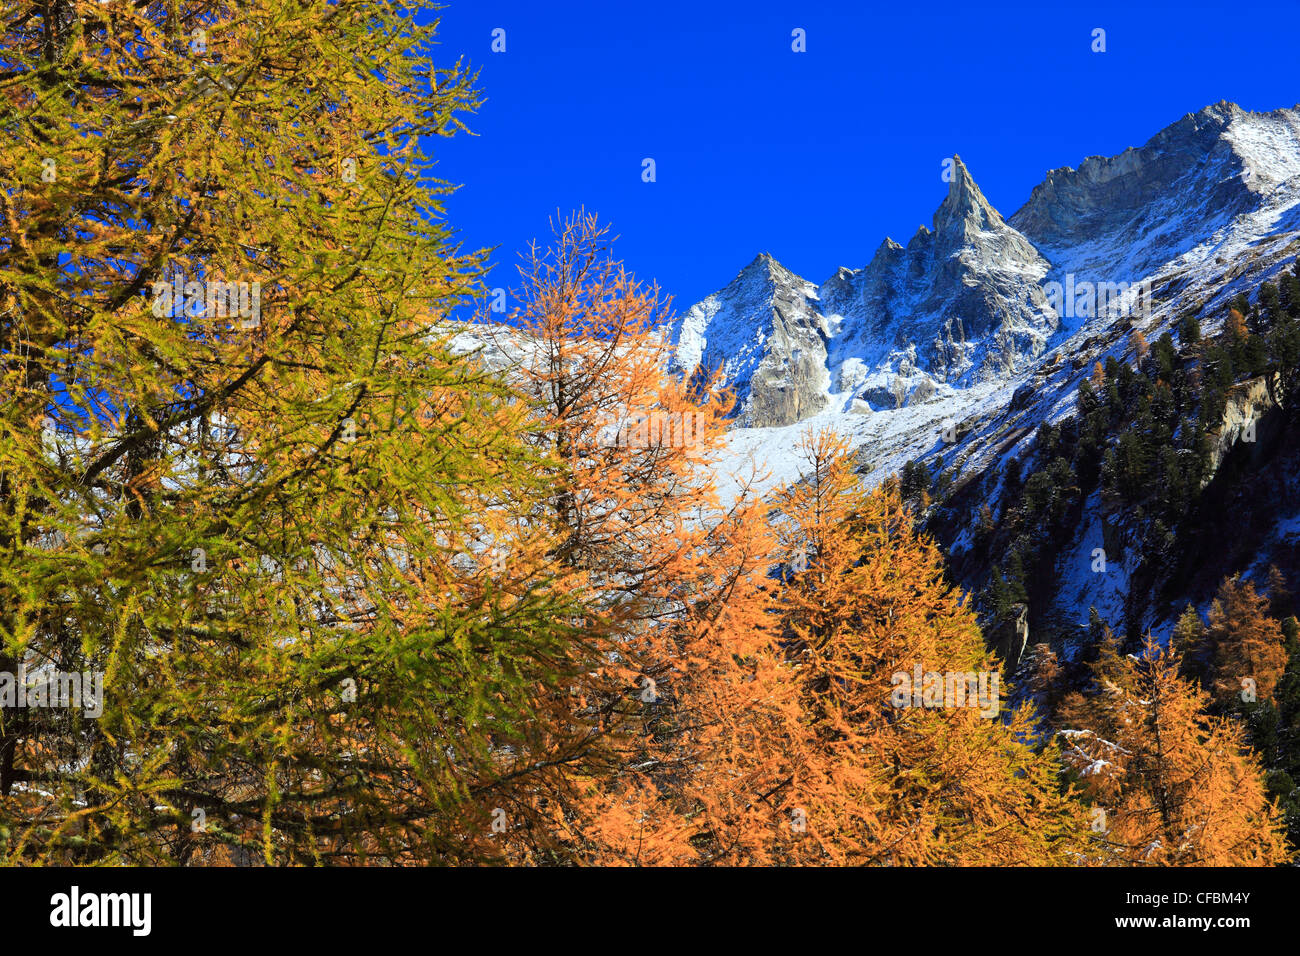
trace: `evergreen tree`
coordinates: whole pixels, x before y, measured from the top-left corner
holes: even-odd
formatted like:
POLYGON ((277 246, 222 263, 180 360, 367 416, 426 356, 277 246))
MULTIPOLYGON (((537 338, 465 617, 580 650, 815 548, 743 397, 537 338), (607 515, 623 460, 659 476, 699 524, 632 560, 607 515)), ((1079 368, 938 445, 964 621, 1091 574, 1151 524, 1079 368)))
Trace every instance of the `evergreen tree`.
POLYGON ((1162 380, 1171 381, 1178 366, 1178 356, 1170 333, 1166 331, 1157 340, 1153 349, 1154 364, 1156 375, 1162 380))
POLYGON ((1267 583, 1267 591, 1269 600, 1270 614, 1279 620, 1292 616, 1294 611, 1294 596, 1289 587, 1286 577, 1274 563, 1269 568, 1267 583))
POLYGON ((1171 636, 1171 647, 1179 653, 1185 674, 1196 680, 1203 686, 1208 686, 1213 657, 1213 648, 1208 645, 1206 639, 1206 628, 1200 615, 1190 603, 1184 609, 1176 623, 1171 636))
POLYGON ((920 507, 923 497, 927 497, 931 482, 930 470, 924 463, 918 460, 911 460, 904 464, 900 478, 900 488, 903 499, 914 506, 920 507))

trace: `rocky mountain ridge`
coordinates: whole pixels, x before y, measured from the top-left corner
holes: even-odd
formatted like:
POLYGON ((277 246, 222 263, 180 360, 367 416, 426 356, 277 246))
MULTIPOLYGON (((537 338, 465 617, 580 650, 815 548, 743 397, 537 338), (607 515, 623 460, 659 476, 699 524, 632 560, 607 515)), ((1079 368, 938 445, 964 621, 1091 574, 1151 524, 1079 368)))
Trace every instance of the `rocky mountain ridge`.
POLYGON ((721 366, 740 399, 739 426, 780 427, 809 419, 826 409, 883 411, 968 392, 975 385, 1006 382, 1042 366, 1046 352, 1102 314, 1097 300, 1078 297, 1053 301, 1047 292, 1054 281, 1069 290, 1106 284, 1128 287, 1204 260, 1218 247, 1300 229, 1300 209, 1293 201, 1300 175, 1300 109, 1253 114, 1225 101, 1184 117, 1139 146, 1112 157, 1088 157, 1078 167, 1052 170, 1009 219, 992 207, 959 157, 952 157, 948 193, 934 214, 931 228, 920 227, 905 246, 887 237, 862 269, 839 268, 819 286, 796 275, 765 253, 746 266, 730 284, 688 309, 672 329, 679 371, 689 372, 702 361, 721 366))
MULTIPOLYGON (((950 477, 954 494, 969 485, 997 518, 1005 504, 999 476, 1013 460, 1026 467, 1043 466, 1036 439, 1043 425, 1058 425, 1076 414, 1079 383, 1108 358, 1135 366, 1134 330, 1151 343, 1167 331, 1178 341, 1180 317, 1197 314, 1207 335, 1219 331, 1231 299, 1276 279, 1300 255, 1300 107, 1255 114, 1221 102, 1184 117, 1140 147, 1051 172, 1022 208, 1005 221, 984 203, 967 171, 958 171, 931 229, 922 229, 905 247, 886 239, 864 269, 841 269, 810 292, 796 275, 785 281, 800 292, 800 320, 825 345, 826 367, 804 380, 777 381, 774 387, 800 396, 777 403, 761 393, 770 383, 752 378, 739 391, 744 410, 729 438, 733 467, 766 469, 771 484, 799 479, 802 465, 791 452, 798 435, 810 427, 835 429, 855 449, 863 482, 875 484, 916 460, 950 477), (1148 284, 1147 310, 1089 309, 1086 295, 1053 305, 1049 287, 1069 281, 1078 289, 1086 283, 1148 284)), ((1063 583, 1055 607, 1032 609, 1035 622, 1049 616, 1086 626, 1092 606, 1114 623, 1168 631, 1167 607, 1140 611, 1141 620, 1126 618, 1152 603, 1131 592, 1138 555, 1113 547, 1106 575, 1089 573, 1092 556, 1113 526, 1102 501, 1088 501, 1074 539, 1053 572, 1063 583)), ((723 319, 747 315, 749 326, 728 328, 729 340, 751 343, 750 362, 780 367, 778 342, 763 332, 768 307, 757 295, 741 303, 731 285, 674 330, 678 342, 706 355, 723 319)), ((1258 546, 1251 573, 1263 574, 1269 563, 1300 567, 1300 502, 1282 497, 1251 520, 1258 546)), ((1244 439, 1243 422, 1267 412, 1254 385, 1232 397, 1211 464, 1224 458, 1244 439)), ((972 516, 943 542, 965 558, 964 584, 978 588, 982 572, 972 516)))

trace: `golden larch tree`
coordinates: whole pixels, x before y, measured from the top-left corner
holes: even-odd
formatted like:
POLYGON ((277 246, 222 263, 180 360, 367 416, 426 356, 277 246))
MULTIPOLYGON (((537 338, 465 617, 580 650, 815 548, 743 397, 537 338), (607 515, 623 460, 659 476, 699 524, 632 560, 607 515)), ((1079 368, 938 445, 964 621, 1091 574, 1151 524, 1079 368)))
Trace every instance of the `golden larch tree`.
POLYGON ((778 531, 787 560, 784 584, 777 599, 784 648, 796 667, 802 717, 807 730, 795 778, 783 799, 805 821, 805 839, 795 847, 798 861, 813 863, 939 864, 1037 864, 1077 860, 1084 827, 1082 812, 1060 785, 1060 768, 1050 747, 1040 754, 1025 742, 1032 736, 1033 714, 1025 707, 1003 720, 999 664, 986 650, 971 606, 944 581, 942 558, 934 544, 914 530, 910 516, 894 488, 862 489, 843 440, 826 431, 805 436, 799 447, 808 462, 802 480, 784 489, 776 501, 778 531))
POLYGON ((1209 716, 1210 696, 1180 674, 1180 654, 1148 637, 1140 657, 1123 654, 1108 633, 1092 666, 1093 688, 1089 694, 1074 692, 1063 701, 1058 716, 1063 755, 1092 803, 1100 861, 1126 865, 1175 866, 1265 866, 1285 863, 1290 856, 1279 810, 1268 799, 1259 762, 1247 746, 1241 726, 1231 718, 1209 716))

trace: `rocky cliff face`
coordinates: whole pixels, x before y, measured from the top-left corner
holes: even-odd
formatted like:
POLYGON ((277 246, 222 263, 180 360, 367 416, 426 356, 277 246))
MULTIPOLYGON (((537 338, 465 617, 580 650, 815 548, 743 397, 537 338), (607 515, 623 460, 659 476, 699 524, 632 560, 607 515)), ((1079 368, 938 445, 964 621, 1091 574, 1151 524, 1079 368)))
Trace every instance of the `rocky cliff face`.
POLYGON ((725 385, 735 389, 739 398, 738 425, 756 427, 791 424, 817 413, 827 405, 828 387, 826 321, 818 310, 816 287, 784 268, 769 255, 761 253, 727 287, 690 308, 673 330, 678 368, 688 373, 701 364, 710 369, 722 367, 725 385))
POLYGON ((837 391, 856 393, 883 373, 910 376, 919 371, 933 382, 959 386, 981 380, 1005 378, 1040 353, 1058 323, 1039 284, 1050 267, 1027 239, 1007 224, 985 198, 961 160, 956 157, 948 194, 933 216, 933 229, 920 228, 905 247, 887 239, 864 270, 840 270, 819 290, 822 308, 834 333, 830 354, 832 381, 837 391))
POLYGON ((959 158, 955 158, 949 192, 933 216, 932 228, 921 227, 905 247, 887 238, 864 269, 841 268, 819 288, 798 277, 765 254, 746 267, 731 284, 692 307, 674 328, 678 367, 686 373, 713 354, 743 398, 742 425, 784 425, 815 415, 833 401, 850 406, 855 399, 873 408, 893 408, 934 395, 941 384, 958 387, 976 381, 1005 378, 1041 352, 1059 322, 1039 284, 1050 268, 1045 258, 990 205, 959 158))
POLYGON ((1082 277, 1103 275, 1136 280, 1175 260, 1240 216, 1255 210, 1280 183, 1297 175, 1294 161, 1300 141, 1300 115, 1294 109, 1252 114, 1231 103, 1221 102, 1178 120, 1143 145, 1110 158, 1093 156, 1085 159, 1077 170, 1068 167, 1050 171, 1010 221, 1059 270, 1069 270, 1082 277))
POLYGON ((1207 485, 1218 471, 1223 461, 1237 444, 1252 445, 1259 443, 1266 415, 1278 405, 1276 398, 1277 385, 1263 376, 1245 381, 1232 388, 1226 397, 1223 417, 1218 428, 1211 433, 1211 445, 1207 471, 1201 486, 1207 485))

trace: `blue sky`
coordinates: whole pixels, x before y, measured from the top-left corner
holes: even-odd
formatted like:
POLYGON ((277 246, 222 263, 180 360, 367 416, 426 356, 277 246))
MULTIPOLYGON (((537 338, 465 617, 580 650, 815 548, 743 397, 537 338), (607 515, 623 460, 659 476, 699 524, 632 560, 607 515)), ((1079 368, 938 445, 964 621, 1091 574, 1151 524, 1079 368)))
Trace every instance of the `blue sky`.
POLYGON ((1165 126, 1222 98, 1259 111, 1300 102, 1300 3, 1020 3, 706 2, 506 2, 451 0, 442 14, 440 63, 462 54, 477 68, 486 103, 467 123, 479 136, 429 142, 441 177, 463 186, 448 202, 448 217, 466 247, 497 246, 490 286, 515 286, 517 254, 532 237, 546 237, 548 215, 582 206, 599 213, 621 235, 616 251, 641 278, 657 279, 681 310, 725 284, 758 253, 766 251, 807 279, 820 283, 840 265, 863 266, 886 235, 905 242, 945 196, 941 161, 958 153, 994 206, 1009 217, 1048 170, 1140 145, 1165 126), (807 53, 791 51, 793 29, 806 30, 807 53), (1106 53, 1091 52, 1093 29, 1106 30, 1106 53), (655 159, 657 182, 642 182, 642 159, 655 159), (505 29, 506 53, 492 53, 492 30, 505 29))

